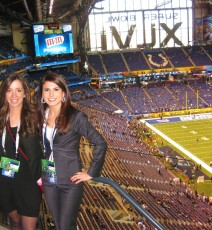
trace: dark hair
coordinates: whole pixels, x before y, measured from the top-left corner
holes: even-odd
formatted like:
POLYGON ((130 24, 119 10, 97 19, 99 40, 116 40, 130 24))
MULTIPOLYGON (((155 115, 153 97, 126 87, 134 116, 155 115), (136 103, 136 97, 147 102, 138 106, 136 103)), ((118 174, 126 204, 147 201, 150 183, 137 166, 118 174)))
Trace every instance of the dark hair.
POLYGON ((2 134, 5 126, 6 126, 6 118, 9 113, 9 104, 6 99, 6 93, 13 81, 18 80, 20 81, 22 85, 24 90, 25 96, 23 100, 23 104, 21 114, 21 123, 20 130, 19 132, 21 136, 25 136, 29 134, 34 134, 36 131, 36 110, 34 102, 31 96, 31 92, 27 82, 25 78, 17 74, 12 73, 6 76, 2 81, 0 88, 0 134, 2 134))
POLYGON ((39 90, 38 88, 37 100, 39 116, 39 124, 38 122, 39 129, 41 132, 43 126, 43 122, 46 122, 45 117, 45 112, 48 107, 47 103, 42 103, 42 92, 44 83, 48 81, 54 83, 61 88, 64 94, 65 99, 61 106, 60 112, 55 122, 55 127, 56 127, 59 134, 64 134, 68 132, 70 128, 70 122, 74 109, 75 108, 71 106, 71 102, 70 93, 65 80, 63 76, 53 72, 48 72, 43 78, 40 83, 39 90))

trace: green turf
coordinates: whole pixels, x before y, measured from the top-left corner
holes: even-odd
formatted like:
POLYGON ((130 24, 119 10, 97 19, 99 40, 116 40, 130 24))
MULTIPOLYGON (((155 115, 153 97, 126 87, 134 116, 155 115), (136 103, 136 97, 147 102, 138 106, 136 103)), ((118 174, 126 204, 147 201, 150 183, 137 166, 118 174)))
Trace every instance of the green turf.
POLYGON ((209 164, 212 160, 212 119, 207 119, 209 120, 196 120, 179 122, 167 123, 152 125, 155 127, 160 131, 187 150, 204 162, 209 165, 209 164))

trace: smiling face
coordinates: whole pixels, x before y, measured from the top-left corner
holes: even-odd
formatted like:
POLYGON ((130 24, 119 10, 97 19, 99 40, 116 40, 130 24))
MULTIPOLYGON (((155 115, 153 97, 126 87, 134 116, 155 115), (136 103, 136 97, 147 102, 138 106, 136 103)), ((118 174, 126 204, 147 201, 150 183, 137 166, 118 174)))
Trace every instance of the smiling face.
POLYGON ((10 109, 17 108, 21 108, 23 104, 23 100, 25 96, 24 88, 23 87, 22 83, 18 80, 14 80, 9 87, 6 93, 6 99, 9 104, 10 109))
POLYGON ((56 84, 52 82, 48 81, 47 81, 43 84, 42 95, 42 96, 45 102, 50 107, 54 107, 59 109, 60 108, 62 103, 62 99, 64 95, 64 93, 60 87, 56 84))

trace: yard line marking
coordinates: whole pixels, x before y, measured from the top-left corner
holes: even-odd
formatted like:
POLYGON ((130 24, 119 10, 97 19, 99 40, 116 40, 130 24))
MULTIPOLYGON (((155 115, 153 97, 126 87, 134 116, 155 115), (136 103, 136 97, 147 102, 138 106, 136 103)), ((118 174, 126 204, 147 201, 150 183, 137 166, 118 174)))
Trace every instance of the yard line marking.
POLYGON ((190 133, 194 134, 198 134, 198 132, 194 131, 190 131, 190 133))

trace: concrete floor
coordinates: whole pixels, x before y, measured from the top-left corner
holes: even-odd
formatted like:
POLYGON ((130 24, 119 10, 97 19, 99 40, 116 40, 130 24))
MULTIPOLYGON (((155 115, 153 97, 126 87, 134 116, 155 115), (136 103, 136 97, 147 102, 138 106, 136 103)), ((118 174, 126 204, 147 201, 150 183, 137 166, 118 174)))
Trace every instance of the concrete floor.
POLYGON ((10 229, 2 226, 1 227, 0 225, 0 230, 7 230, 10 229))

